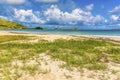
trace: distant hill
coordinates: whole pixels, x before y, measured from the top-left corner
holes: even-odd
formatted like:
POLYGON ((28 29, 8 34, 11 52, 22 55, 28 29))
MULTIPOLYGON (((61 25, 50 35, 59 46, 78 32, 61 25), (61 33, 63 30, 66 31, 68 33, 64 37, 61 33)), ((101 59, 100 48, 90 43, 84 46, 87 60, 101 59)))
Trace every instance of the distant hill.
POLYGON ((18 23, 5 20, 0 20, 0 30, 8 30, 21 29, 26 29, 27 27, 23 25, 19 24, 18 23))
POLYGON ((53 30, 69 30, 76 31, 80 29, 76 28, 56 28, 53 30))

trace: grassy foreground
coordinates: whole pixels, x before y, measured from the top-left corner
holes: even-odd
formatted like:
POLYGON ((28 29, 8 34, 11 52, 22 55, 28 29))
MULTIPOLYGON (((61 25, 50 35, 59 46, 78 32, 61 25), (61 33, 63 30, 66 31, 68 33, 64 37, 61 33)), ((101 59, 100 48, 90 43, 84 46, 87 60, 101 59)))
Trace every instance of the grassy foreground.
POLYGON ((24 63, 25 63, 32 58, 36 57, 36 61, 37 59, 39 54, 44 53, 51 56, 54 59, 62 60, 62 61, 66 62, 66 65, 61 66, 64 67, 73 67, 82 68, 86 68, 90 70, 105 70, 107 69, 107 65, 106 63, 110 61, 113 62, 119 63, 120 61, 120 44, 115 44, 115 43, 98 40, 85 39, 79 40, 72 40, 74 39, 68 40, 62 40, 62 39, 54 41, 55 42, 49 42, 45 40, 41 40, 41 39, 36 43, 30 43, 28 42, 36 37, 20 36, 0 36, 0 80, 9 80, 11 79, 10 75, 13 74, 11 71, 13 68, 16 70, 12 78, 15 78, 12 80, 14 80, 22 76, 22 74, 18 74, 17 71, 18 68, 31 74, 34 75, 38 69, 37 65, 35 66, 25 66, 25 65, 21 67, 16 66, 12 66, 12 62, 17 61, 21 61, 24 63))

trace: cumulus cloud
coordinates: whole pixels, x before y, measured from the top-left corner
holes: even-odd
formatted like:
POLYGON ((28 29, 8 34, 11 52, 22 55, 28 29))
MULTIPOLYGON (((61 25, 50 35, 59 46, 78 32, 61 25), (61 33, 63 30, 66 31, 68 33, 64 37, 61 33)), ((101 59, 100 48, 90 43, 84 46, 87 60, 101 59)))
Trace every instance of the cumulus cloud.
POLYGON ((111 14, 110 19, 114 21, 118 21, 119 17, 120 16, 114 15, 112 15, 111 14))
POLYGON ((114 25, 118 25, 120 22, 120 5, 118 6, 117 6, 110 11, 109 10, 110 16, 109 15, 111 22, 109 22, 113 25, 114 23, 114 25))
POLYGON ((47 19, 46 19, 48 23, 52 23, 65 24, 76 24, 80 17, 79 16, 77 13, 78 10, 77 9, 71 13, 61 11, 57 6, 53 5, 49 8, 49 9, 44 12, 44 14, 47 19))
POLYGON ((0 3, 4 4, 8 4, 17 5, 25 3, 27 0, 1 0, 0 3))
POLYGON ((90 17, 86 18, 87 19, 83 22, 87 25, 102 25, 107 23, 108 22, 103 16, 99 15, 93 16, 91 15, 90 17))
POLYGON ((37 2, 48 3, 55 3, 59 1, 60 0, 36 0, 37 2))
POLYGON ((44 21, 39 18, 34 14, 32 10, 28 10, 20 9, 21 10, 14 9, 14 16, 15 20, 22 22, 26 22, 37 23, 44 23, 44 21))
MULTIPOLYGON (((91 12, 90 11, 86 11, 79 8, 77 8, 73 10, 71 11, 73 12, 64 12, 59 9, 56 5, 52 5, 51 7, 44 12, 44 16, 45 15, 47 19, 46 22, 49 23, 65 24, 77 24, 90 25, 94 25, 101 24, 107 22, 107 20, 103 17, 99 15, 93 16, 91 12)), ((91 10, 91 8, 88 9, 91 10)))
POLYGON ((114 14, 119 14, 120 12, 120 5, 118 6, 116 6, 113 10, 109 11, 109 13, 114 14))
POLYGON ((21 4, 25 3, 26 0, 6 0, 7 3, 12 4, 21 4))

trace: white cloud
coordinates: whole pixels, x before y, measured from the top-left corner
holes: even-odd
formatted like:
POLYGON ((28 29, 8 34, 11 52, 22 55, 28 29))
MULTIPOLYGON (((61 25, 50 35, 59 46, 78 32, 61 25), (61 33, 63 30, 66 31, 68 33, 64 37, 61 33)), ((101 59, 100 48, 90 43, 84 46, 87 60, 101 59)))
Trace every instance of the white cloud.
POLYGON ((19 21, 22 22, 27 22, 40 23, 44 23, 44 21, 39 18, 34 14, 32 10, 28 10, 20 9, 21 10, 14 9, 14 18, 19 21))
POLYGON ((7 19, 7 17, 3 16, 0 15, 0 19, 7 19))
POLYGON ((55 3, 59 1, 60 0, 36 0, 37 2, 48 3, 55 3))
POLYGON ((118 6, 116 6, 113 10, 109 11, 109 13, 114 14, 119 14, 120 12, 120 5, 118 6))
POLYGON ((87 18, 86 19, 84 22, 84 24, 89 25, 99 25, 107 23, 107 20, 103 17, 101 15, 97 15, 95 16, 91 16, 87 18))
POLYGON ((110 18, 111 20, 116 21, 119 19, 119 16, 115 15, 111 15, 110 18))
POLYGON ((110 22, 111 25, 116 25, 120 24, 120 5, 118 6, 117 6, 113 9, 110 11, 109 10, 110 15, 111 16, 109 16, 111 21, 110 22))
POLYGON ((2 2, 6 2, 8 4, 22 4, 26 2, 26 0, 5 0, 2 2))
POLYGON ((69 12, 64 12, 60 10, 57 6, 53 5, 49 8, 49 9, 44 12, 45 17, 46 15, 47 21, 45 22, 51 23, 66 24, 81 24, 81 23, 85 25, 93 25, 105 23, 107 20, 106 20, 101 16, 99 15, 93 16, 90 11, 85 11, 81 9, 75 8, 77 9, 74 9, 71 13, 69 12))
POLYGON ((0 4, 8 4, 17 5, 25 3, 27 0, 0 0, 0 4))
POLYGON ((77 9, 74 10, 70 13, 61 11, 57 6, 53 5, 48 9, 48 10, 44 12, 45 17, 46 15, 47 21, 48 22, 55 22, 61 24, 76 24, 78 20, 79 21, 81 19, 81 15, 78 14, 83 12, 81 11, 83 10, 77 9))
POLYGON ((90 11, 93 9, 94 5, 95 4, 89 4, 91 5, 87 5, 86 8, 89 12, 90 11))

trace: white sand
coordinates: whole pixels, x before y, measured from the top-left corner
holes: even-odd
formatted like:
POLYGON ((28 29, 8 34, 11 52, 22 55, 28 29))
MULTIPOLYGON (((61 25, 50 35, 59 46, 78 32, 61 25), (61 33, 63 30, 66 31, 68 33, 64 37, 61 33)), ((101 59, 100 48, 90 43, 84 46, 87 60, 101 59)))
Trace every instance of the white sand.
POLYGON ((49 41, 53 41, 57 39, 70 39, 81 38, 79 39, 84 38, 89 38, 96 39, 100 40, 98 39, 103 40, 113 41, 116 42, 120 42, 120 36, 96 36, 88 35, 90 36, 86 35, 68 35, 54 34, 36 34, 30 33, 32 34, 28 33, 16 33, 12 32, 14 33, 8 32, 0 32, 0 35, 19 35, 32 36, 38 36, 42 39, 48 40, 49 41))
MULTIPOLYGON (((25 63, 24 65, 29 66, 31 66, 38 65, 40 70, 45 71, 47 71, 47 73, 43 74, 42 73, 38 74, 32 76, 23 72, 22 74, 24 74, 17 80, 120 80, 120 65, 115 63, 108 63, 109 67, 108 70, 104 71, 93 71, 95 70, 91 71, 93 70, 82 69, 82 71, 80 71, 76 68, 73 68, 73 70, 69 70, 65 68, 61 68, 60 66, 67 63, 64 62, 59 60, 54 60, 49 56, 44 53, 43 53, 38 56, 40 57, 36 59, 39 61, 36 62, 35 58, 25 63), (113 71, 116 71, 116 73, 113 73, 113 71), (38 64, 39 62, 40 64, 40 65, 38 64)), ((15 61, 17 62, 13 62, 12 65, 12 66, 17 65, 18 65, 18 67, 24 66, 23 65, 23 63, 19 61, 15 61)), ((14 69, 13 71, 15 71, 14 69)))

